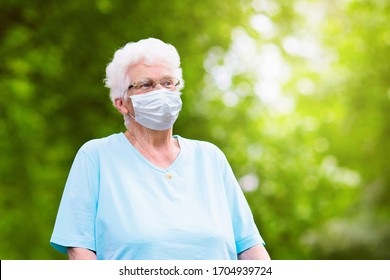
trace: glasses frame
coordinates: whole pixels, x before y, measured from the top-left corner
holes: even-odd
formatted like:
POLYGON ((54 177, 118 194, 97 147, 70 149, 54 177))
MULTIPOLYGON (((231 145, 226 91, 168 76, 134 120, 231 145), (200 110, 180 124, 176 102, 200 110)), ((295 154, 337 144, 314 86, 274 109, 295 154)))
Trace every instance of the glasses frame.
MULTIPOLYGON (((142 88, 136 89, 136 86, 143 82, 148 81, 152 82, 151 90, 152 89, 154 89, 159 83, 163 88, 167 88, 160 83, 163 81, 169 79, 173 79, 174 82, 176 82, 173 86, 175 89, 179 84, 180 86, 180 80, 176 78, 168 76, 158 81, 153 81, 152 79, 148 79, 140 80, 141 81, 131 83, 128 87, 128 90, 134 89, 135 90, 142 91, 142 88)), ((145 92, 147 92, 146 90, 145 92)), ((142 84, 141 85, 142 87, 142 84)))

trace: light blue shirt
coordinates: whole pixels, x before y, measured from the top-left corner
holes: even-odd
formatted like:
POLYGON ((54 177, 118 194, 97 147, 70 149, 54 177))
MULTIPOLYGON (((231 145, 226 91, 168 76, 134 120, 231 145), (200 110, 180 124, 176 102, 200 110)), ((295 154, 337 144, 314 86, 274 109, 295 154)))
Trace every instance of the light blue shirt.
POLYGON ((76 156, 69 175, 60 205, 53 233, 50 242, 58 251, 66 253, 66 247, 80 247, 95 251, 98 259, 118 259, 161 260, 165 259, 188 260, 200 259, 205 260, 222 260, 237 259, 237 254, 257 244, 264 243, 255 224, 248 204, 223 153, 215 146, 207 142, 191 140, 176 136, 182 149, 173 164, 167 169, 157 167, 144 158, 131 144, 122 132, 108 137, 89 141, 81 147, 76 156))

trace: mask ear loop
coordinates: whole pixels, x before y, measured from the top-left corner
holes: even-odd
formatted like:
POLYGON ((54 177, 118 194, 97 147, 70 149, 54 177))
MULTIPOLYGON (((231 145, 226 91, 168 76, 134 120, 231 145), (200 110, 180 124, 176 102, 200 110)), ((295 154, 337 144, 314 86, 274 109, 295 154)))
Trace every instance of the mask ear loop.
MULTIPOLYGON (((131 97, 126 94, 126 91, 123 95, 123 99, 124 105, 129 98, 131 101, 131 97)), ((133 116, 129 113, 127 114, 129 115, 124 115, 124 118, 126 121, 127 117, 128 116, 134 119, 135 121, 135 117, 133 116)), ((130 111, 128 108, 127 109, 130 111)))

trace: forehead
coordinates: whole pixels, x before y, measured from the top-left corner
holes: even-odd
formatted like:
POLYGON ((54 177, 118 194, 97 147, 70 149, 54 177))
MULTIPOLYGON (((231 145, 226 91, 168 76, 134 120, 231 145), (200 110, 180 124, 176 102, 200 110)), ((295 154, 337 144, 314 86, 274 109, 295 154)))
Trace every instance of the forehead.
POLYGON ((150 65, 143 63, 138 63, 133 65, 132 65, 128 68, 127 72, 128 78, 129 76, 130 81, 137 81, 141 79, 146 79, 146 78, 155 80, 159 80, 167 76, 172 76, 172 72, 170 68, 163 64, 156 64, 150 65))

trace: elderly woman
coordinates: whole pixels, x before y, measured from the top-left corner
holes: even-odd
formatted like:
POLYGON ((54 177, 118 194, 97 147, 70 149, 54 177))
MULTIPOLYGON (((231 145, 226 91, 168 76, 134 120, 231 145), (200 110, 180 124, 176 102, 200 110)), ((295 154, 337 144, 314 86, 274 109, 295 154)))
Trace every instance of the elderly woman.
POLYGON ((125 119, 126 132, 87 142, 78 151, 68 177, 51 239, 52 246, 61 252, 68 253, 70 259, 172 259, 183 260, 187 259, 220 260, 243 259, 270 259, 255 223, 249 207, 225 156, 216 146, 206 142, 191 140, 172 134, 172 127, 182 107, 180 92, 184 85, 179 55, 174 47, 159 40, 151 38, 134 43, 129 43, 117 51, 106 70, 106 85, 109 89, 112 102, 125 119))

